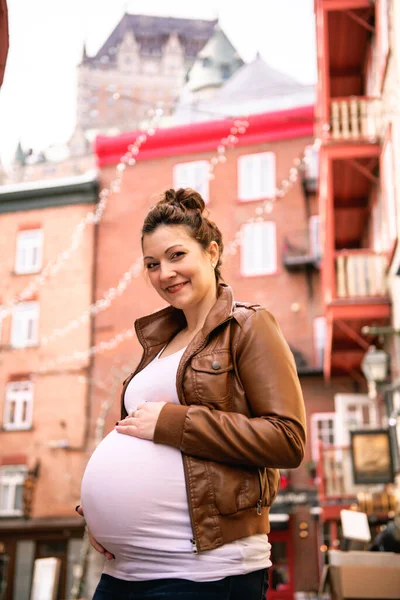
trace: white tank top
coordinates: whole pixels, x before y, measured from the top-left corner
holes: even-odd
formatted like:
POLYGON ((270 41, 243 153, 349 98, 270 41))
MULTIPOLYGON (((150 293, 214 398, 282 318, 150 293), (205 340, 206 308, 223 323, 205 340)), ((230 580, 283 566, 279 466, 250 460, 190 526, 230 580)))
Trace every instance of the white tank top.
MULTIPOLYGON (((192 540, 193 536, 188 505, 182 456, 178 449, 118 433, 114 429, 98 446, 89 461, 82 482, 82 503, 88 525, 96 539, 109 551, 115 555, 115 560, 106 561, 103 572, 119 579, 137 581, 165 578, 183 578, 195 581, 211 581, 232 575, 243 574, 270 566, 270 545, 266 534, 259 534, 244 538, 210 551, 195 554, 192 540)), ((157 356, 150 364, 133 378, 126 389, 124 401, 128 413, 144 402, 163 401, 179 404, 176 388, 176 373, 184 349, 166 357, 157 356)))

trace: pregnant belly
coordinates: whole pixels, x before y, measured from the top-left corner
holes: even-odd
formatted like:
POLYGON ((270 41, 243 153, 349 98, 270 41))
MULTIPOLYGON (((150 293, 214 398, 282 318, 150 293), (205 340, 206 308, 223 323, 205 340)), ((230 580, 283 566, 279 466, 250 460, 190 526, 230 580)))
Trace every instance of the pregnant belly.
POLYGON ((191 536, 191 528, 189 516, 182 458, 180 451, 174 448, 125 435, 112 431, 99 445, 90 458, 83 477, 81 495, 86 520, 95 538, 111 552, 115 554, 129 554, 131 548, 162 548, 164 539, 168 548, 173 540, 178 547, 186 548, 191 536))

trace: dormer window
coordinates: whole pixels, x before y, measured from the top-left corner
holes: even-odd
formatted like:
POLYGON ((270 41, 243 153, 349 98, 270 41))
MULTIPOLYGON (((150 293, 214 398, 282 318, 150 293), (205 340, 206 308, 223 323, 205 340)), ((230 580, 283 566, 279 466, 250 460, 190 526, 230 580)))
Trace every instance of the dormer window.
POLYGON ((208 57, 204 57, 206 58, 203 58, 202 66, 206 68, 211 66, 211 59, 208 57))

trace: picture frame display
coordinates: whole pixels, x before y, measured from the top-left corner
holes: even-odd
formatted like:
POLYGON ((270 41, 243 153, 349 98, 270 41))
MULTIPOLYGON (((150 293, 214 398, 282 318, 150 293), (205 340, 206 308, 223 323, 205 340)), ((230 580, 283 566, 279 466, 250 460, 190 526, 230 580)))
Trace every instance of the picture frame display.
POLYGON ((354 484, 367 484, 392 483, 394 479, 394 471, 392 450, 389 430, 385 429, 368 429, 364 430, 356 430, 350 432, 351 440, 351 453, 354 484))

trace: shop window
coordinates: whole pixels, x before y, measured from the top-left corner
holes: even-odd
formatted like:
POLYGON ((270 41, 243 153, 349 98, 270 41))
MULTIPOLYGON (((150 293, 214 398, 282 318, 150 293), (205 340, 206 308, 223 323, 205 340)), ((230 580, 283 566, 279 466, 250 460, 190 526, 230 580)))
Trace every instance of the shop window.
POLYGON ((30 600, 31 596, 31 589, 33 569, 35 554, 35 542, 32 540, 18 540, 16 546, 15 571, 14 579, 13 598, 20 600, 30 600))
POLYGON ((26 380, 24 381, 16 381, 8 383, 6 387, 3 428, 8 430, 27 429, 31 427, 32 421, 33 391, 33 382, 26 380))
POLYGON ((0 516, 22 516, 23 512, 23 488, 27 470, 25 465, 0 466, 0 516))
POLYGON ((13 310, 12 318, 11 341, 11 346, 14 348, 21 348, 38 345, 38 330, 39 308, 39 303, 35 301, 16 304, 13 310))
POLYGON ((173 185, 175 189, 184 188, 190 188, 198 192, 202 197, 206 205, 209 201, 209 162, 205 160, 175 164, 173 170, 173 185))
POLYGON ((241 229, 241 274, 245 276, 253 276, 274 274, 277 270, 276 228, 275 222, 262 222, 245 224, 241 229))
POLYGON ((240 201, 249 201, 275 197, 276 181, 276 165, 275 154, 272 152, 259 153, 240 156, 238 160, 238 197, 240 201))
POLYGON ((43 231, 42 229, 32 229, 32 230, 19 231, 17 238, 15 269, 15 274, 22 274, 35 273, 41 270, 42 266, 43 231))

